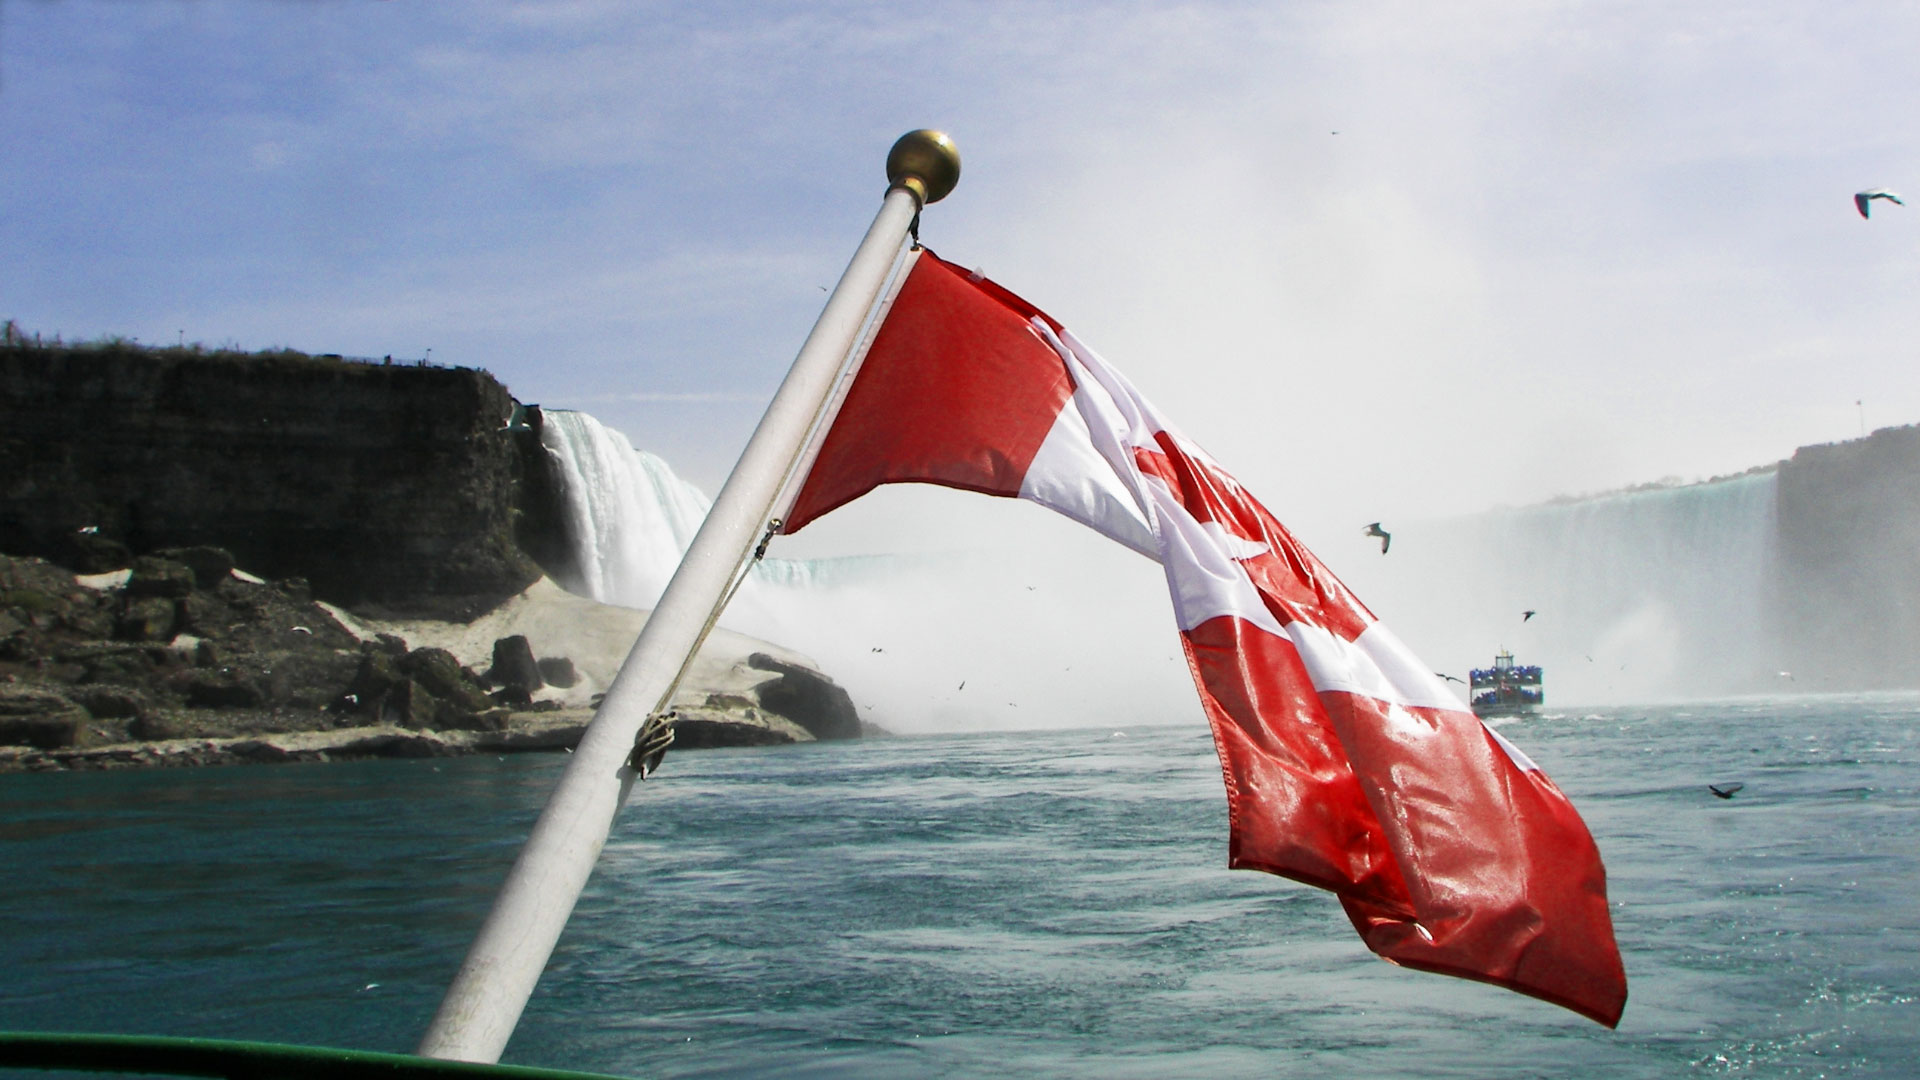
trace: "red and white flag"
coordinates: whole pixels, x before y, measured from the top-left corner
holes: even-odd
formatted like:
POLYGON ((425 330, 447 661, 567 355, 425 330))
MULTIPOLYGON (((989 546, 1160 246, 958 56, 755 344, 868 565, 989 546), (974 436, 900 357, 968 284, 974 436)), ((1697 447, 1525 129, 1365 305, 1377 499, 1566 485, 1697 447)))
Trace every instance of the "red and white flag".
POLYGON ((828 422, 782 522, 787 534, 883 483, 923 482, 1038 502, 1162 563, 1188 662, 1211 726, 1225 782, 1230 822, 1229 867, 1264 870, 1336 892, 1367 947, 1396 964, 1494 983, 1547 1000, 1613 1027, 1624 1009, 1627 983, 1612 932, 1600 855, 1576 810, 1532 760, 1480 721, 1285 528, 1223 469, 1167 422, 1123 377, 1061 325, 999 285, 919 251, 828 422))

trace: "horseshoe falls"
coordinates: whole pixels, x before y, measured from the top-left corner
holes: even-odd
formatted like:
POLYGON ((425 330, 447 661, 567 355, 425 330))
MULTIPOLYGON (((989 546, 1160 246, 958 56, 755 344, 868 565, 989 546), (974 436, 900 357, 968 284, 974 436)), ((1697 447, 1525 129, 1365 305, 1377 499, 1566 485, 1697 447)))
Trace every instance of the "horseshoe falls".
POLYGON ((1795 689, 1778 630, 1778 473, 1772 470, 1726 480, 1488 512, 1436 522, 1408 522, 1394 530, 1391 552, 1370 564, 1360 559, 1349 583, 1437 672, 1464 677, 1468 668, 1489 666, 1497 649, 1509 649, 1520 663, 1545 666, 1548 704, 1679 699, 1795 689))

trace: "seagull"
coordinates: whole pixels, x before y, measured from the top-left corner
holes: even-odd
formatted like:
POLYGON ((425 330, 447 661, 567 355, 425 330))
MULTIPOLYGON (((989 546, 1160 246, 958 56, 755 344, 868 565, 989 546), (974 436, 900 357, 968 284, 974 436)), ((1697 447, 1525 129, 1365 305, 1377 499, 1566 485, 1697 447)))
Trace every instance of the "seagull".
POLYGON ((1737 782, 1722 786, 1710 784, 1708 786, 1712 794, 1721 799, 1732 799, 1736 793, 1743 789, 1744 784, 1737 782))
POLYGON ((963 690, 966 683, 963 679, 959 684, 957 688, 956 692, 963 690))
POLYGON ((1871 199, 1885 199, 1897 205, 1904 205, 1904 201, 1899 195, 1884 188, 1877 188, 1866 191, 1858 192, 1853 196, 1856 207, 1863 219, 1870 217, 1869 211, 1871 199))
POLYGON ((1536 613, 1536 610, 1525 610, 1523 613, 1523 623, 1530 620, 1536 613))
POLYGON ((1444 680, 1465 684, 1465 681, 1455 676, 1444 673, 1435 672, 1434 674, 1444 680))
POLYGON ((1381 539, 1381 554, 1386 554, 1390 545, 1391 538, 1390 533, 1382 529, 1379 521, 1369 524, 1363 531, 1363 535, 1381 539))

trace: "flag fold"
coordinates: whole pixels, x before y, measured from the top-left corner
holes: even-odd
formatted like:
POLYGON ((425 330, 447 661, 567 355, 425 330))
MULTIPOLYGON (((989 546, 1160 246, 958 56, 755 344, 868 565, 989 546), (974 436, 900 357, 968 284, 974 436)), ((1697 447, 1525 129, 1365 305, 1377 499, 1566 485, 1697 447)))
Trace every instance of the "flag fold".
POLYGON ((1600 854, 1573 806, 1532 760, 1480 721, 1310 552, 1231 476, 1166 420, 1115 370, 1057 321, 991 281, 920 250, 816 443, 817 451, 781 520, 787 534, 884 483, 921 482, 1038 502, 1158 561, 1165 572, 1184 649, 1219 756, 1230 814, 1229 865, 1282 875, 1336 893, 1368 949, 1400 965, 1499 984, 1615 1026, 1625 1005, 1626 983, 1611 926, 1600 854))

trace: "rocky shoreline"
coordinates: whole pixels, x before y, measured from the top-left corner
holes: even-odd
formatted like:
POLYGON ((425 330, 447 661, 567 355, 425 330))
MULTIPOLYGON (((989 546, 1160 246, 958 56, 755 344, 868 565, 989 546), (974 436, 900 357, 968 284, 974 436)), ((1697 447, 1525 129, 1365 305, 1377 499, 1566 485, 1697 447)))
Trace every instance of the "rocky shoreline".
MULTIPOLYGON (((156 551, 119 570, 85 575, 38 558, 0 556, 0 772, 283 762, 563 750, 575 745, 648 613, 602 605, 565 593, 544 579, 473 620, 380 622, 314 601, 302 579, 265 580, 237 568, 224 549, 202 547, 156 551)), ((703 648, 673 704, 678 749, 797 742, 868 735, 846 693, 803 657, 722 630, 703 648)))

